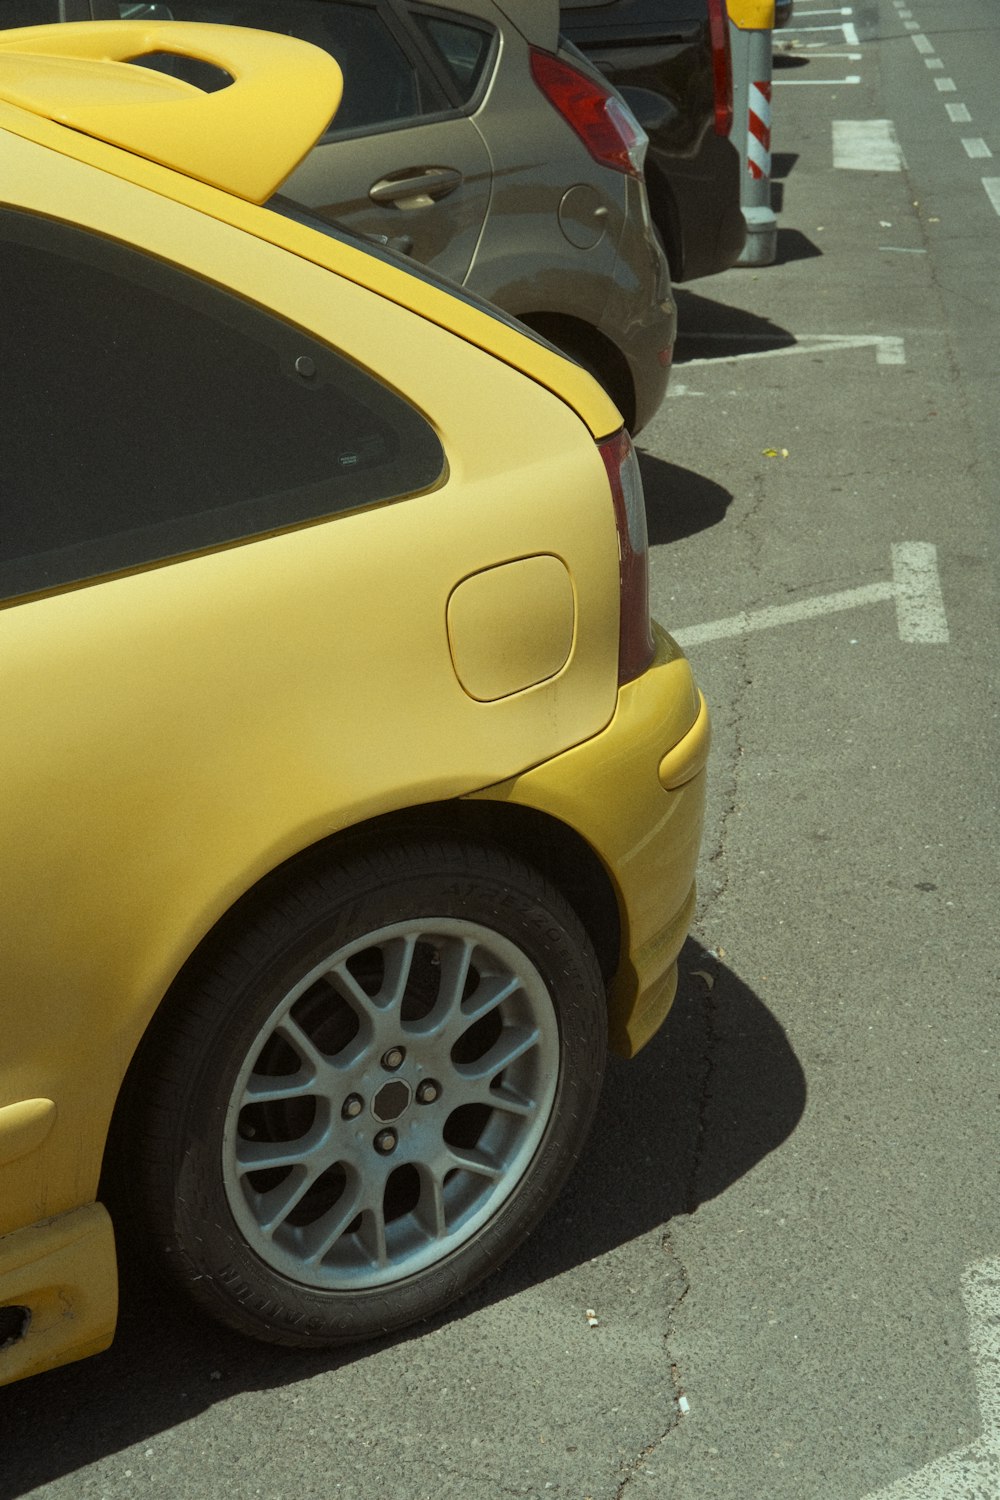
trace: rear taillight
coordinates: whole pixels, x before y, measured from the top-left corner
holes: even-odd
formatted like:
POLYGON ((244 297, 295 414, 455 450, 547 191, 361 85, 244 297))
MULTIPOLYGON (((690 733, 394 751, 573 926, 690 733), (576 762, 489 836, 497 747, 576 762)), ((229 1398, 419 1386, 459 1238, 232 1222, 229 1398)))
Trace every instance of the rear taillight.
POLYGON ((714 122, 715 133, 722 136, 729 136, 733 120, 733 83, 731 49, 728 15, 725 0, 708 0, 708 12, 713 65, 714 95, 715 99, 714 122))
POLYGON ((599 445, 611 486, 618 537, 620 566, 620 626, 618 680, 620 685, 635 679, 649 667, 655 651, 649 612, 648 561, 648 544, 643 487, 635 451, 628 433, 624 430, 599 445))
POLYGON ((531 71, 537 85, 582 141, 593 158, 604 165, 636 177, 641 177, 649 139, 630 110, 612 93, 585 74, 551 54, 531 49, 531 71))

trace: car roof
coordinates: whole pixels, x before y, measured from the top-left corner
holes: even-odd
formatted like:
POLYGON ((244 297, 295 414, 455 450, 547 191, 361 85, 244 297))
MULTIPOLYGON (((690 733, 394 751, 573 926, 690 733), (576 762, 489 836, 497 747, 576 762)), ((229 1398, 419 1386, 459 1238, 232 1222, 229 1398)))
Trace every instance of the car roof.
POLYGON ((330 54, 304 41, 274 33, 200 23, 111 21, 21 28, 0 33, 0 100, 256 203, 265 202, 307 154, 335 114, 343 93, 341 68, 330 54), (193 59, 229 74, 232 84, 209 93, 167 73, 130 63, 166 55, 193 59))

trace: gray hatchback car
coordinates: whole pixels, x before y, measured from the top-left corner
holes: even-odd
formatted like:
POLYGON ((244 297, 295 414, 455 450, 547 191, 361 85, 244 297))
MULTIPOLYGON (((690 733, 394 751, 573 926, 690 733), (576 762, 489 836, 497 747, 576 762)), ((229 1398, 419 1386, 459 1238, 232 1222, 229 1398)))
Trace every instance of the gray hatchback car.
MULTIPOLYGON (((390 245, 492 301, 585 365, 609 391, 634 433, 648 421, 665 393, 677 324, 668 268, 651 224, 642 171, 647 139, 619 95, 579 52, 559 40, 559 0, 239 0, 171 0, 169 4, 136 4, 126 0, 0 0, 0 25, 11 26, 66 20, 136 16, 243 25, 296 35, 334 54, 344 71, 344 99, 328 130, 281 191, 315 215, 385 239, 390 245)), ((216 88, 225 78, 190 77, 199 87, 216 88)), ((174 61, 160 57, 149 63, 173 71, 174 61)))

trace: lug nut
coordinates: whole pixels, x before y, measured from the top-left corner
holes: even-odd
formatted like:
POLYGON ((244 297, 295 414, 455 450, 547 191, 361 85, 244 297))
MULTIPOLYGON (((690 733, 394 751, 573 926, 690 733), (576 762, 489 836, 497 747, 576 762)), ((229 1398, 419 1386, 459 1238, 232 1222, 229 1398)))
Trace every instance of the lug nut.
POLYGON ((374 1140, 375 1149, 382 1154, 389 1154, 394 1150, 397 1143, 397 1139, 396 1132, 391 1129, 385 1129, 378 1132, 374 1140))
POLYGON ((357 1117, 362 1112, 363 1106, 363 1101, 359 1095, 355 1094, 351 1094, 345 1100, 342 1107, 342 1117, 346 1119, 352 1119, 357 1117))
POLYGON ((419 1103, 426 1104, 431 1103, 438 1099, 441 1091, 439 1085, 435 1082, 431 1080, 426 1080, 419 1085, 416 1091, 416 1096, 419 1103))
POLYGON ((405 1051, 400 1047, 393 1047, 388 1050, 381 1059, 382 1065, 387 1071, 395 1071, 400 1067, 405 1057, 405 1051))

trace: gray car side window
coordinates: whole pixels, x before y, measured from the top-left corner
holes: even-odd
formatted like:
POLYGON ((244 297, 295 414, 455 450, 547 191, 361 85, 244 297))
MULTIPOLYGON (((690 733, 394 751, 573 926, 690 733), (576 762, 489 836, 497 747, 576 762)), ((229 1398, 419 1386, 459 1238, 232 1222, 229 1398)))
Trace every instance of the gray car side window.
POLYGON ((447 71, 462 104, 467 104, 474 96, 484 75, 493 50, 496 34, 494 30, 470 18, 466 20, 459 16, 445 16, 415 9, 411 13, 413 19, 447 71))
POLYGON ((342 69, 344 84, 343 99, 327 135, 393 124, 448 108, 450 103, 440 95, 431 78, 405 51, 381 5, 370 0, 170 0, 170 4, 138 7, 129 0, 120 0, 121 15, 135 15, 137 9, 154 9, 157 14, 168 10, 172 19, 244 26, 295 36, 319 46, 335 57, 342 69))
POLYGON ((0 28, 5 29, 35 25, 52 24, 67 20, 89 19, 90 14, 87 0, 52 0, 0 0, 0 28))
POLYGON ((325 344, 244 299, 143 253, 81 229, 11 209, 0 212, 0 340, 5 353, 3 420, 0 424, 0 471, 4 498, 0 531, 0 598, 17 597, 227 544, 427 490, 444 471, 444 452, 430 424, 405 400, 325 344))

